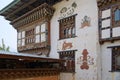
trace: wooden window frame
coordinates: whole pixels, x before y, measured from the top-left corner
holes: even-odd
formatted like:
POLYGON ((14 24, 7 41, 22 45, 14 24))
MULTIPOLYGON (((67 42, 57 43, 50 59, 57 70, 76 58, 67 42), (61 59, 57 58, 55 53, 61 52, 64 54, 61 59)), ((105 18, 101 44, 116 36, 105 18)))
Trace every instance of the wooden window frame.
POLYGON ((59 21, 59 38, 62 39, 70 38, 74 38, 76 34, 74 33, 76 32, 75 28, 75 24, 76 14, 62 19, 57 21, 59 21), (74 30, 74 31, 73 32, 73 30, 74 30))
POLYGON ((65 60, 65 62, 62 62, 61 65, 61 72, 75 72, 75 50, 70 50, 72 51, 67 51, 59 52, 59 58, 65 60))
MULTIPOLYGON (((118 8, 120 11, 120 5, 116 5, 112 7, 112 27, 120 27, 120 19, 117 21, 115 21, 115 12, 118 8)), ((120 18, 120 15, 119 16, 120 18)))
POLYGON ((30 44, 35 43, 35 35, 34 37, 35 33, 35 28, 31 28, 33 29, 30 29, 26 31, 25 32, 25 45, 26 45, 30 44))
POLYGON ((120 71, 120 65, 117 65, 117 57, 120 56, 120 46, 118 47, 116 47, 112 48, 112 56, 111 54, 112 61, 111 62, 112 66, 111 70, 114 71, 120 71))
POLYGON ((120 5, 114 5, 114 6, 102 8, 99 9, 99 19, 98 24, 99 22, 99 29, 98 27, 99 31, 99 40, 102 45, 104 42, 108 42, 111 41, 112 42, 116 40, 120 40, 120 36, 114 37, 113 36, 113 28, 118 27, 120 27, 120 20, 119 22, 118 20, 116 25, 115 18, 115 10, 119 7, 120 10, 120 5), (102 18, 102 11, 107 10, 107 9, 111 9, 111 15, 110 13, 111 16, 106 18, 102 18), (110 29, 110 37, 108 38, 102 38, 102 31, 107 29, 110 29), (102 27, 102 21, 104 20, 108 20, 106 19, 110 19, 111 23, 110 26, 103 28, 102 27))

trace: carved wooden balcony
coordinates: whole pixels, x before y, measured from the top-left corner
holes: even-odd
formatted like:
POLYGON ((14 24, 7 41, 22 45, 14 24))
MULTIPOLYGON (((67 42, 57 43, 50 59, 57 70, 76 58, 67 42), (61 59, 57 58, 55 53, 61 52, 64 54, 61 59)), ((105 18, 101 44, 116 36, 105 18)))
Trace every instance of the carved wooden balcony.
POLYGON ((18 18, 12 21, 11 23, 15 28, 26 25, 27 24, 31 23, 35 21, 40 20, 40 21, 43 20, 50 20, 53 15, 54 11, 54 8, 45 3, 32 10, 18 18))

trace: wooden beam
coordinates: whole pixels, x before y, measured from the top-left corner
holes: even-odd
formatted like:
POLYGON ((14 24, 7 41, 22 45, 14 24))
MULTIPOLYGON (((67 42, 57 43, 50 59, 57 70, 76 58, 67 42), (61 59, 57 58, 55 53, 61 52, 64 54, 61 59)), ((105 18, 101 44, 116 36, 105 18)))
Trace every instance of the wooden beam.
MULTIPOLYGON (((18 7, 20 8, 15 9, 17 10, 11 11, 13 12, 6 16, 7 19, 11 18, 9 17, 12 16, 17 12, 21 10, 31 4, 37 0, 31 0, 27 3, 23 3, 25 4, 18 7)), ((18 6, 18 5, 17 4, 17 6, 18 6)))

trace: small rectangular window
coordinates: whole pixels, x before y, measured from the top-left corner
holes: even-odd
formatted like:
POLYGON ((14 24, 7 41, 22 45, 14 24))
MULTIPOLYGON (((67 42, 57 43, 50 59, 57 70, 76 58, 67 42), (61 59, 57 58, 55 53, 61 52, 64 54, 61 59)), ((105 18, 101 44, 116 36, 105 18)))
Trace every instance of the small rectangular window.
POLYGON ((115 71, 120 71, 120 47, 116 47, 112 48, 112 70, 115 71))
POLYGON ((62 59, 66 61, 62 63, 61 64, 61 70, 64 72, 75 72, 75 51, 67 51, 63 52, 60 52, 59 55, 60 59, 62 59))
POLYGON ((115 15, 115 21, 120 21, 120 9, 117 9, 115 12, 114 17, 115 15))
POLYGON ((75 16, 77 15, 74 15, 60 20, 59 21, 59 29, 60 35, 60 39, 71 38, 75 37, 75 16))

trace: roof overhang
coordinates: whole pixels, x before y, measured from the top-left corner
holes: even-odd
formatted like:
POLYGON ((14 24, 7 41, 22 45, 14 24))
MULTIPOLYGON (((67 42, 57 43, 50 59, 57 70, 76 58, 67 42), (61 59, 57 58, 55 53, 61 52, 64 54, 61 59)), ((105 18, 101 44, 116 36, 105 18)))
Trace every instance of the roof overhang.
POLYGON ((12 52, 0 51, 0 58, 4 59, 2 58, 7 59, 11 59, 24 60, 36 61, 40 60, 38 61, 52 62, 62 62, 66 60, 64 60, 53 58, 45 57, 31 54, 26 53, 22 53, 12 52))
POLYGON ((0 15, 4 16, 6 19, 11 21, 17 18, 30 11, 44 3, 46 3, 51 6, 55 4, 60 1, 63 1, 61 0, 15 0, 12 2, 0 11, 0 15))

